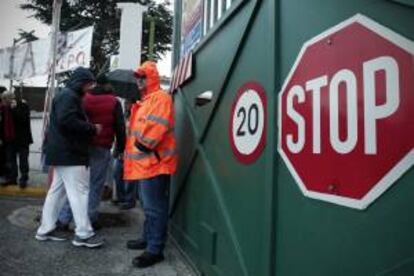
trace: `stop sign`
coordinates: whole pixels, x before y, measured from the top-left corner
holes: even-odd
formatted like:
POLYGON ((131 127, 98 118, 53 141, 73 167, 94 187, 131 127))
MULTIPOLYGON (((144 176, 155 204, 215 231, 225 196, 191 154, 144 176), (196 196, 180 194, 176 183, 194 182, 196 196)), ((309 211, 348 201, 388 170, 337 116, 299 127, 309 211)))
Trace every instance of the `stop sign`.
POLYGON ((302 191, 306 196, 353 208, 364 209, 385 191, 414 164, 414 43, 391 30, 362 15, 356 15, 305 43, 279 94, 279 141, 278 150, 292 175, 302 191))

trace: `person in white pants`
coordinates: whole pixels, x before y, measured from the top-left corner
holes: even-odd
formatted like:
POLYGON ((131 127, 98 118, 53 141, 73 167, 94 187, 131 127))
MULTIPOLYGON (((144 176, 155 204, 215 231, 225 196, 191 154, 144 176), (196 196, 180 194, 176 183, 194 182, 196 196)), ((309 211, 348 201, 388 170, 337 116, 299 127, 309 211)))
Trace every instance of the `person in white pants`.
POLYGON ((89 123, 81 105, 82 96, 95 85, 95 79, 93 75, 88 69, 80 67, 73 72, 68 85, 53 98, 49 124, 44 144, 45 164, 53 167, 53 180, 45 201, 43 208, 41 224, 37 231, 35 238, 40 241, 62 241, 67 239, 67 233, 59 231, 56 227, 58 215, 67 196, 72 209, 76 226, 75 231, 75 236, 71 243, 76 246, 97 247, 103 245, 103 240, 95 234, 91 226, 88 213, 89 179, 89 152, 88 148, 91 143, 93 137, 102 131, 102 125, 89 123))
POLYGON ((56 228, 56 222, 60 211, 67 196, 69 200, 72 209, 76 227, 75 230, 75 234, 82 239, 86 239, 94 235, 88 216, 89 175, 89 169, 85 166, 58 166, 53 168, 53 181, 45 201, 42 216, 42 222, 37 232, 37 238, 41 239, 46 234, 52 231, 56 228))

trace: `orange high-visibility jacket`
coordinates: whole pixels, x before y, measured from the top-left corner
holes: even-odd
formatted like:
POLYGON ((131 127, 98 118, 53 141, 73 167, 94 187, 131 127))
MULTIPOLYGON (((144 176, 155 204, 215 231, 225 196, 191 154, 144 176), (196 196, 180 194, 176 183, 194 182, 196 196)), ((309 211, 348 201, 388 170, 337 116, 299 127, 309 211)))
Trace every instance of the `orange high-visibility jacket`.
POLYGON ((135 180, 146 179, 163 174, 171 174, 175 173, 177 165, 176 143, 174 135, 174 109, 172 97, 160 88, 160 80, 157 68, 155 62, 146 62, 134 72, 137 75, 145 75, 147 80, 147 88, 144 92, 141 100, 132 105, 131 110, 130 124, 129 126, 124 157, 124 180, 135 180), (142 152, 135 146, 137 141, 147 148, 152 150, 152 152, 142 152))

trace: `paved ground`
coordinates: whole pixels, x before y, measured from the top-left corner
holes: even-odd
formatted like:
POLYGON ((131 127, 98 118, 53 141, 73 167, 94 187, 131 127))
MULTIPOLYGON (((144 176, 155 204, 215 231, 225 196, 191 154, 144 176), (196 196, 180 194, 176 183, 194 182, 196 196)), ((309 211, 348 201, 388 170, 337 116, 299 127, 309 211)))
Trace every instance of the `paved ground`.
MULTIPOLYGON (((75 248, 69 241, 61 243, 51 242, 38 242, 33 238, 37 227, 43 201, 47 179, 47 175, 41 171, 40 157, 42 120, 40 116, 34 116, 31 122, 34 141, 30 148, 30 172, 28 186, 25 190, 15 185, 0 188, 0 276, 39 276, 43 275, 52 276, 89 276, 98 275, 102 276, 117 275, 176 276, 195 275, 171 241, 168 242, 165 252, 165 261, 150 268, 141 270, 132 267, 131 262, 134 257, 142 252, 127 250, 124 245, 127 240, 136 238, 142 224, 143 216, 139 208, 128 211, 120 211, 109 203, 105 203, 101 207, 104 228, 98 232, 107 240, 105 246, 101 249, 90 250, 92 249, 75 248)), ((109 170, 108 179, 113 174, 109 170)), ((5 179, 0 178, 0 184, 5 179)))
POLYGON ((166 257, 165 261, 151 268, 139 269, 132 267, 130 260, 141 252, 125 249, 125 241, 136 237, 143 218, 141 210, 137 208, 129 211, 120 211, 109 203, 104 203, 101 209, 104 228, 98 232, 107 240, 105 246, 100 249, 90 249, 76 248, 68 241, 60 243, 54 242, 39 242, 34 239, 34 234, 38 224, 38 220, 43 200, 20 197, 0 196, 0 275, 5 276, 36 276, 45 275, 52 276, 56 275, 61 276, 84 276, 98 275, 102 276, 117 275, 174 276, 195 275, 171 241, 168 242, 165 252, 166 257))

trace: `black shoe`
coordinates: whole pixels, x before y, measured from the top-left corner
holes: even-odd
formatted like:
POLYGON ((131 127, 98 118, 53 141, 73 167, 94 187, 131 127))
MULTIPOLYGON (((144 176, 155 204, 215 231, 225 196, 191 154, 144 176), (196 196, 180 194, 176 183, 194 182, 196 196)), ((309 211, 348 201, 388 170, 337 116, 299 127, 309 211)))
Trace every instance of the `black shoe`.
POLYGON ((67 224, 63 223, 58 220, 56 223, 56 230, 63 232, 71 232, 70 227, 69 229, 69 224, 67 224))
POLYGON ((5 181, 7 182, 2 182, 0 185, 2 187, 7 187, 9 184, 9 182, 5 181))
POLYGON ((115 199, 117 200, 111 200, 111 204, 112 204, 116 206, 121 205, 119 204, 123 204, 123 201, 119 200, 115 199))
POLYGON ((17 184, 16 180, 8 180, 4 182, 0 185, 4 187, 11 185, 17 185, 17 184))
POLYGON ((102 229, 103 228, 102 224, 97 221, 96 222, 92 222, 92 227, 95 231, 98 230, 102 229))
POLYGON ((126 247, 129 249, 136 250, 142 250, 146 248, 147 244, 147 242, 142 239, 137 239, 139 240, 131 240, 127 241, 126 247))
POLYGON ((83 246, 89 248, 97 248, 102 246, 104 242, 104 240, 95 234, 95 235, 92 236, 88 238, 83 239, 75 235, 75 237, 72 241, 72 244, 75 246, 79 247, 83 246))
POLYGON ((27 175, 24 175, 19 178, 19 182, 18 183, 21 188, 25 188, 27 185, 28 179, 29 179, 27 175))
POLYGON ((112 188, 108 187, 109 186, 104 186, 104 188, 101 195, 101 199, 102 201, 106 201, 111 200, 112 196, 112 188))
POLYGON ((19 186, 21 189, 25 189, 27 186, 27 181, 25 180, 20 180, 19 182, 19 186))
POLYGON ((131 209, 135 207, 135 203, 124 203, 120 205, 119 209, 122 210, 127 210, 131 209))
POLYGON ((45 241, 49 240, 54 241, 64 241, 68 239, 68 234, 63 232, 56 229, 55 230, 48 232, 50 233, 42 234, 37 234, 36 233, 35 238, 40 241, 45 241))
POLYGON ((145 268, 153 265, 164 260, 164 258, 163 254, 153 254, 146 251, 144 253, 139 256, 134 258, 132 262, 132 264, 136 267, 141 268, 145 268))

